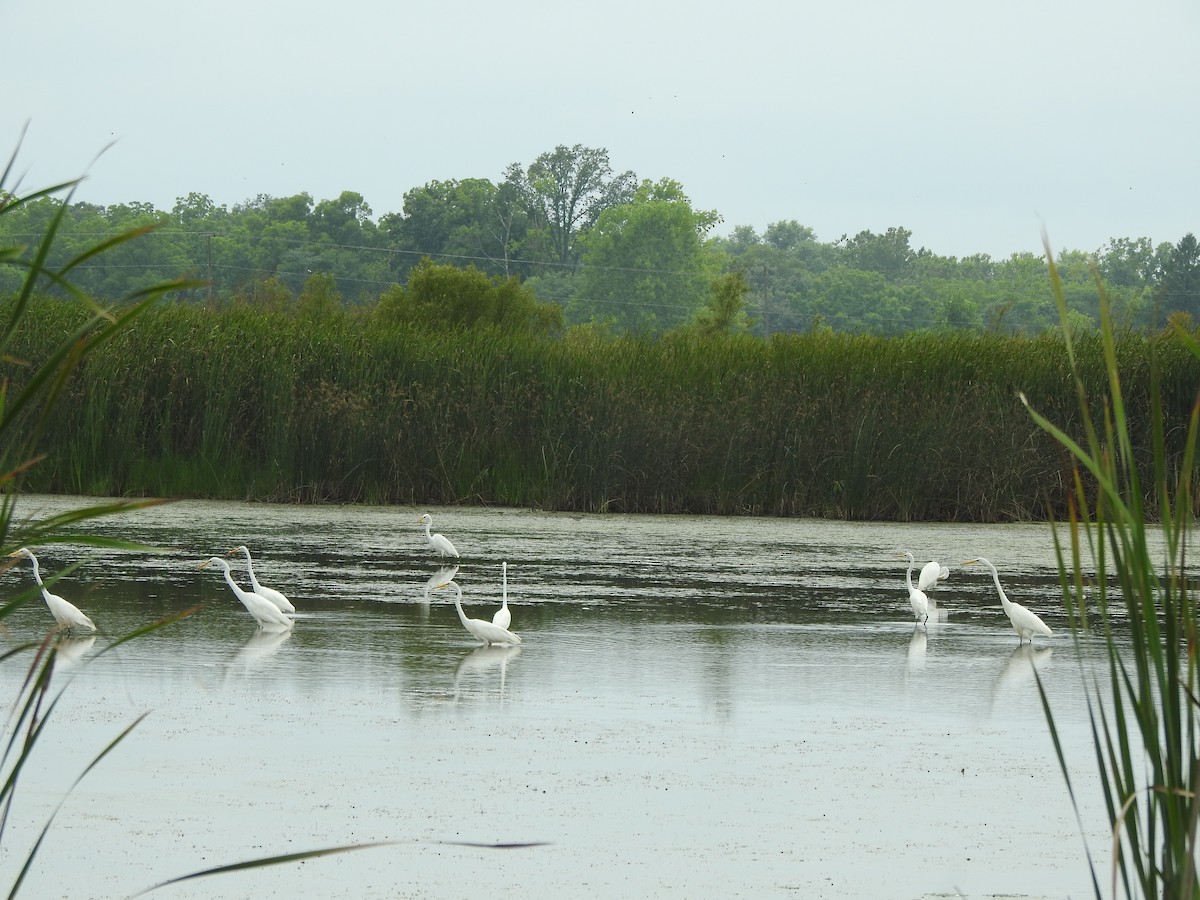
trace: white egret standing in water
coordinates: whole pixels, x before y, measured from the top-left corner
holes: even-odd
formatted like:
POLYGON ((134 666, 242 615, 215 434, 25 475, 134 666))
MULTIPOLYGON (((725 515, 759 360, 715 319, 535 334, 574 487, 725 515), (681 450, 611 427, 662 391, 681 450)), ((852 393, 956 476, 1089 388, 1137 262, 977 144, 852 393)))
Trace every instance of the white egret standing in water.
POLYGON ((455 607, 461 622, 466 630, 477 639, 488 644, 518 644, 522 643, 521 637, 491 622, 467 617, 461 604, 462 592, 460 587, 454 580, 438 586, 438 589, 450 587, 455 591, 455 607))
POLYGON ((930 561, 923 566, 918 578, 918 589, 922 591, 926 591, 932 588, 937 587, 939 582, 948 579, 949 575, 949 569, 936 561, 930 561))
POLYGON ((907 559, 908 565, 906 573, 906 582, 909 593, 909 597, 916 621, 921 622, 927 622, 929 613, 929 600, 925 593, 913 585, 912 578, 912 573, 915 566, 915 559, 911 553, 896 554, 907 559))
POLYGON ((245 556, 248 576, 251 583, 253 592, 268 599, 283 612, 292 613, 296 611, 294 606, 286 596, 277 590, 263 585, 258 582, 253 569, 253 564, 250 552, 247 546, 243 545, 228 551, 227 556, 241 553, 245 556))
POLYGON ((1019 643, 1028 640, 1032 646, 1032 639, 1035 634, 1051 636, 1053 631, 1034 613, 1020 604, 1009 600, 1001 586, 997 571, 994 565, 985 558, 980 557, 963 562, 963 565, 980 564, 990 570, 1004 610, 1019 638, 1019 643))
POLYGON ((24 557, 32 562, 34 578, 40 588, 45 601, 58 626, 67 629, 81 629, 93 632, 97 630, 95 624, 82 611, 65 599, 48 591, 40 575, 39 561, 33 552, 26 548, 22 548, 9 554, 9 558, 24 557))
POLYGON ((229 563, 224 558, 214 556, 196 568, 203 568, 212 563, 218 564, 223 570, 225 579, 235 595, 256 620, 260 627, 279 626, 290 628, 294 625, 293 620, 268 599, 256 593, 245 591, 233 579, 229 563))
POLYGON ((493 616, 492 622, 501 628, 508 629, 511 624, 511 613, 508 607, 507 596, 507 563, 502 561, 502 607, 493 616))
POLYGON ((443 558, 449 556, 457 558, 461 555, 451 542, 443 535, 439 533, 431 533, 432 517, 428 514, 423 514, 417 521, 424 525, 426 538, 431 547, 443 558))

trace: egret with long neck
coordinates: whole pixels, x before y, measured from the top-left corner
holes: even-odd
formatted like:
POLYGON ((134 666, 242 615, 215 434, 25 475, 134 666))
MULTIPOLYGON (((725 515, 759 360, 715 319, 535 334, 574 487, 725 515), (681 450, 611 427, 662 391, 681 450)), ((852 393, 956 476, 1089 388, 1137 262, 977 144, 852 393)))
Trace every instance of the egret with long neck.
POLYGON ((35 581, 39 586, 46 604, 59 627, 68 630, 77 629, 95 632, 97 628, 90 618, 75 606, 63 598, 48 591, 41 577, 39 562, 35 554, 26 547, 9 554, 10 558, 23 557, 31 560, 35 581))
POLYGON ((906 573, 906 583, 909 593, 909 597, 916 621, 925 623, 928 619, 929 601, 927 595, 921 590, 913 585, 912 578, 912 573, 915 566, 915 557, 910 553, 897 554, 907 559, 908 565, 906 573))
POLYGON ((461 603, 462 593, 461 588, 455 581, 451 581, 438 586, 438 589, 449 587, 455 591, 455 607, 463 627, 475 638, 487 644, 518 644, 522 643, 520 636, 491 622, 466 616, 461 603))
POLYGON ((1003 608, 1019 638, 1020 644, 1027 640, 1032 646, 1032 639, 1035 634, 1050 637, 1053 632, 1036 614, 1020 604, 1009 600, 1001 585, 996 567, 986 558, 979 557, 964 562, 963 565, 980 564, 990 570, 1003 608))

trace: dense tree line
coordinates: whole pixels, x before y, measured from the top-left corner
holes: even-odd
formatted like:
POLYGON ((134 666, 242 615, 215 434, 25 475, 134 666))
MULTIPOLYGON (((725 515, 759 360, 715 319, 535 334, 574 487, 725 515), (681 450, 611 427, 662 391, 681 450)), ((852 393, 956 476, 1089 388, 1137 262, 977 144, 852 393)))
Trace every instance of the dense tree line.
MULTIPOLYGON (((605 150, 575 145, 543 154, 526 167, 514 162, 498 181, 480 178, 431 182, 406 192, 402 210, 376 217, 363 196, 348 190, 335 199, 316 201, 306 193, 281 198, 261 195, 229 209, 193 192, 167 212, 141 202, 113 205, 70 203, 54 249, 63 262, 109 235, 141 227, 152 229, 144 239, 126 242, 75 270, 77 284, 102 299, 126 295, 139 286, 188 272, 206 283, 184 295, 191 300, 242 300, 267 307, 378 304, 380 316, 434 318, 449 295, 430 301, 428 284, 411 291, 413 276, 453 281, 478 298, 498 290, 540 329, 576 326, 650 334, 683 327, 764 334, 822 329, 879 334, 946 328, 1035 333, 1058 324, 1045 260, 1039 255, 946 257, 911 245, 911 232, 901 227, 820 241, 812 229, 794 220, 770 223, 761 234, 745 224, 717 236, 718 211, 695 209, 679 182, 639 180, 633 172, 613 172, 605 150), (464 271, 461 277, 438 271, 447 266, 464 271)), ((1065 293, 1080 325, 1096 321, 1099 278, 1120 322, 1131 327, 1156 327, 1174 312, 1200 319, 1200 246, 1190 233, 1174 244, 1116 237, 1095 251, 1065 250, 1055 258, 1065 293)), ((58 212, 60 201, 49 197, 23 204, 0 222, 0 246, 32 244, 58 212)), ((452 313, 463 319, 515 316, 492 308, 452 313)), ((14 289, 11 273, 0 273, 0 295, 14 289)))

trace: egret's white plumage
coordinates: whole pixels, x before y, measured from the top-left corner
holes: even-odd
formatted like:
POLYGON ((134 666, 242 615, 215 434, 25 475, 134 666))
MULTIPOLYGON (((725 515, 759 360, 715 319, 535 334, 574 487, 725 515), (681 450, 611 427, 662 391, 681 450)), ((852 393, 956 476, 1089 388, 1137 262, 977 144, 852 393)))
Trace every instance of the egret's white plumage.
POLYGON ((294 621, 268 599, 256 593, 244 590, 233 579, 229 563, 223 558, 214 556, 196 568, 203 568, 212 563, 218 564, 223 570, 225 580, 236 596, 256 620, 261 627, 282 626, 288 628, 293 627, 294 621))
POLYGON ((431 533, 432 517, 428 514, 423 514, 417 521, 425 526, 425 534, 428 542, 435 552, 444 558, 448 556, 458 558, 460 554, 448 538, 439 533, 431 533))
POLYGON ((1052 636, 1052 630, 1034 613, 1020 604, 1009 600, 1002 587, 995 566, 985 558, 980 557, 963 562, 963 565, 980 564, 990 570, 1004 610, 1008 617, 1021 642, 1028 640, 1031 644, 1034 635, 1052 636))
POLYGON ((912 573, 915 566, 915 559, 910 552, 897 555, 906 558, 908 565, 906 573, 906 583, 909 593, 909 597, 916 621, 921 622, 927 622, 929 613, 929 600, 925 592, 914 586, 912 580, 912 573))
POLYGON ((502 561, 502 607, 493 616, 492 623, 504 629, 509 629, 511 625, 511 613, 508 606, 507 595, 507 563, 502 561))
POLYGON ((277 608, 286 613, 295 613, 295 607, 285 595, 276 589, 262 585, 257 579, 253 569, 253 563, 249 549, 244 544, 229 551, 226 555, 233 555, 239 553, 244 554, 246 560, 247 572, 253 592, 270 600, 277 608))
POLYGON ((927 591, 932 588, 937 587, 939 582, 948 579, 950 573, 948 568, 935 561, 930 561, 923 566, 919 575, 918 582, 918 589, 922 591, 927 591))
POLYGON ((9 558, 24 557, 32 562, 34 578, 41 590, 42 595, 51 613, 59 627, 67 629, 80 629, 95 632, 97 628, 91 619, 75 606, 60 596, 50 593, 44 584, 40 574, 39 562, 35 554, 26 547, 9 554, 9 558))
POLYGON ((452 581, 438 586, 438 590, 449 586, 455 590, 455 606, 459 617, 465 629, 475 638, 488 644, 522 644, 521 638, 516 634, 491 622, 467 617, 461 604, 462 593, 461 588, 456 582, 452 581))

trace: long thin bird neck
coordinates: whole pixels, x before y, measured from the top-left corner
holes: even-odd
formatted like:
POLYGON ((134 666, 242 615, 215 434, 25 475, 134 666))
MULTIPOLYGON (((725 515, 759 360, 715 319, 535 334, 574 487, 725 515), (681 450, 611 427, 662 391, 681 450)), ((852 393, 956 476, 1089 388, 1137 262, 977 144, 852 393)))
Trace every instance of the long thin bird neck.
POLYGON ((909 559, 909 564, 906 573, 906 582, 908 590, 913 593, 915 589, 911 578, 913 570, 915 566, 915 561, 911 556, 909 559))
POLYGON ((428 540, 432 541, 431 528, 431 521, 427 521, 424 523, 425 533, 428 540))
POLYGON ((252 560, 250 552, 247 548, 243 547, 243 552, 246 559, 247 571, 249 579, 254 586, 258 587, 252 565, 252 560))
POLYGON ((457 583, 451 581, 450 586, 455 590, 455 607, 461 622, 466 627, 468 620, 462 607, 461 602, 462 593, 461 589, 457 583))
POLYGON ((35 580, 39 587, 42 595, 46 603, 50 604, 50 594, 44 583, 40 573, 39 563, 37 557, 30 553, 29 558, 32 564, 33 572, 35 580))
POLYGON ((44 588, 44 584, 40 574, 40 569, 37 557, 30 553, 29 558, 32 564, 34 578, 38 585, 44 588))
POLYGON ((232 577, 230 568, 228 564, 221 560, 224 577, 236 596, 240 596, 241 590, 232 577))
POLYGON ((991 573, 1001 601, 1002 607, 1007 610, 1012 603, 1007 597, 1001 585, 998 573, 994 566, 990 566, 991 573))

